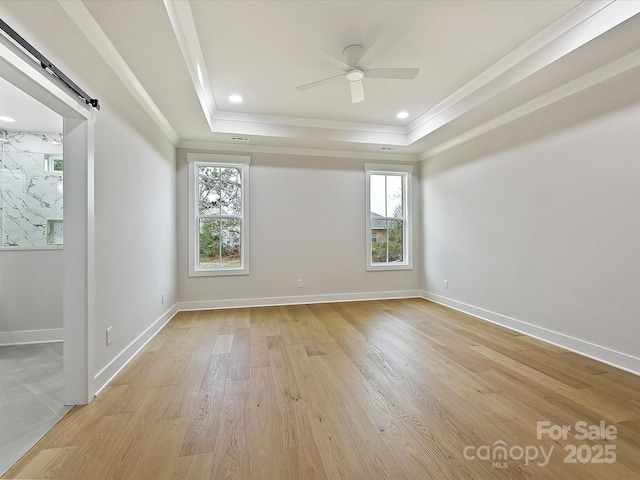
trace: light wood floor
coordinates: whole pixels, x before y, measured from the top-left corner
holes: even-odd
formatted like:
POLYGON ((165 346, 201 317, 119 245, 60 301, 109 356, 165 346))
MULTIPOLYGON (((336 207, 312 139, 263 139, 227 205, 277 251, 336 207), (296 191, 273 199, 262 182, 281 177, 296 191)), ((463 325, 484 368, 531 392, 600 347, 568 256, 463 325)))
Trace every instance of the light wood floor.
POLYGON ((640 378, 420 299, 411 299, 179 313, 90 405, 75 408, 1 478, 30 479, 177 479, 468 479, 640 479, 640 378), (579 422, 616 427, 616 439, 575 439, 575 425, 579 422), (547 420, 551 426, 571 425, 566 439, 536 438, 536 422, 547 420), (510 450, 503 469, 489 460, 469 459, 501 445, 510 450), (542 455, 527 465, 519 452, 553 448, 548 465, 540 466, 542 455), (580 460, 616 458, 614 463, 563 463, 574 447, 580 460))

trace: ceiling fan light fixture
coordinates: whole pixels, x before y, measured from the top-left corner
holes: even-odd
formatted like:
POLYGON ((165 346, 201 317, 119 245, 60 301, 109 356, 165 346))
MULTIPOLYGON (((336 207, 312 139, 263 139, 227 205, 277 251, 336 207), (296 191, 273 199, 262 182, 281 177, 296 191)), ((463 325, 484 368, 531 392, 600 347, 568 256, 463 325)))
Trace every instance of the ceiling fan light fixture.
POLYGON ((242 102, 243 101, 243 97, 241 95, 237 94, 230 94, 228 98, 230 102, 235 103, 237 104, 242 102))
POLYGON ((364 77, 364 73, 361 69, 355 68, 346 73, 346 77, 349 81, 353 82, 362 80, 364 77))
POLYGON ((409 115, 409 113, 405 111, 401 111, 397 113, 396 116, 399 119, 404 119, 408 117, 409 115))

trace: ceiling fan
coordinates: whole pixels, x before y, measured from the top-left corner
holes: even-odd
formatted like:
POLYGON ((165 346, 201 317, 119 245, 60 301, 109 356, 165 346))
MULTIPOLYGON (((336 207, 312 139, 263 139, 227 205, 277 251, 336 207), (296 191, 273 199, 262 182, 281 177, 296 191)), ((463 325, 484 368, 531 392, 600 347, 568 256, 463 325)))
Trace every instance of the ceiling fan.
POLYGON ((366 68, 385 52, 402 37, 402 33, 397 30, 393 29, 386 32, 367 50, 361 45, 356 44, 347 46, 344 50, 342 60, 316 47, 316 49, 324 58, 343 70, 343 73, 295 87, 299 90, 304 90, 320 86, 344 78, 349 82, 352 103, 362 102, 365 98, 363 82, 363 78, 382 79, 413 79, 419 74, 419 68, 366 68))

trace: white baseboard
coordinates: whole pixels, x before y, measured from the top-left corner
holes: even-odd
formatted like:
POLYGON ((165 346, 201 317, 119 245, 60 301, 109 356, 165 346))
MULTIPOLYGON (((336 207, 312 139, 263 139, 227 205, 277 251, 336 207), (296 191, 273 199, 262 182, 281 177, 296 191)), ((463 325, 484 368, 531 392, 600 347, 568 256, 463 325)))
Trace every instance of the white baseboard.
POLYGON ((420 297, 490 322, 524 334, 579 354, 640 376, 640 358, 621 352, 617 351, 538 326, 500 314, 429 292, 422 291, 420 297))
POLYGON ((179 311, 176 303, 151 325, 121 352, 108 364, 94 376, 94 387, 96 391, 94 395, 98 395, 111 381, 142 349, 175 315, 179 311))
POLYGON ((408 290, 404 291, 370 292, 359 293, 337 294, 329 294, 298 296, 274 297, 252 298, 221 300, 195 301, 179 302, 178 307, 178 311, 204 310, 251 307, 272 306, 320 303, 350 302, 357 301, 378 300, 382 300, 404 298, 415 298, 421 296, 421 292, 416 290, 408 290))
POLYGON ((63 328, 53 329, 32 330, 22 331, 0 332, 0 346, 4 346, 28 344, 48 343, 59 342, 63 342, 63 328))

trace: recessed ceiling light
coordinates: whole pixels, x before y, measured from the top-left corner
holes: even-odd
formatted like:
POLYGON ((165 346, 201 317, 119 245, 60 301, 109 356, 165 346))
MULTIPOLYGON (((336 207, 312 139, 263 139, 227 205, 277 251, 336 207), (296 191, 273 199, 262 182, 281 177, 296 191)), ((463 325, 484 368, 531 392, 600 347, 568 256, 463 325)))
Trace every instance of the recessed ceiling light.
POLYGON ((396 117, 399 119, 403 119, 408 117, 409 115, 409 113, 405 111, 400 111, 402 112, 397 113, 396 117))
POLYGON ((0 121, 7 122, 15 122, 15 119, 10 117, 4 116, 0 116, 0 121))
POLYGON ((228 97, 228 98, 230 102, 235 103, 241 103, 243 100, 242 96, 241 96, 237 94, 233 94, 228 97))

